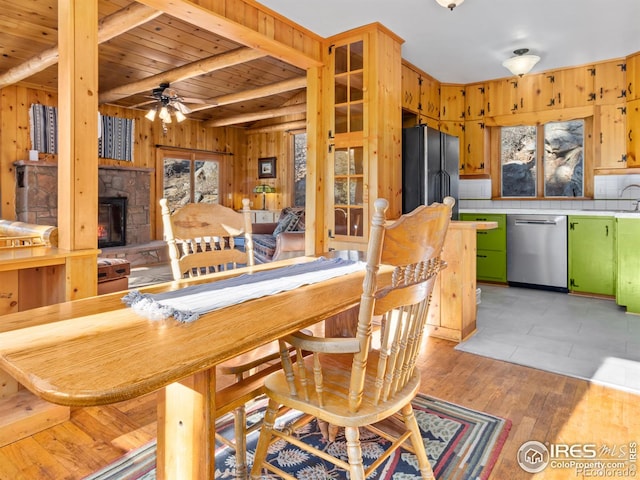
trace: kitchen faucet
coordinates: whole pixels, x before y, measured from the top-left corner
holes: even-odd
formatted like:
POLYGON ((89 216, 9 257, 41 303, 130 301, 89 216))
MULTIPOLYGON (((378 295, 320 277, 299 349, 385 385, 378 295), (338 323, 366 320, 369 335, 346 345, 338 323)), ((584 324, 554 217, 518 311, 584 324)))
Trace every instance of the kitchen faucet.
MULTIPOLYGON (((636 187, 640 189, 640 185, 638 184, 629 184, 622 189, 620 193, 620 196, 628 189, 632 187, 636 187)), ((635 200, 635 211, 640 211, 640 198, 639 198, 635 200)))

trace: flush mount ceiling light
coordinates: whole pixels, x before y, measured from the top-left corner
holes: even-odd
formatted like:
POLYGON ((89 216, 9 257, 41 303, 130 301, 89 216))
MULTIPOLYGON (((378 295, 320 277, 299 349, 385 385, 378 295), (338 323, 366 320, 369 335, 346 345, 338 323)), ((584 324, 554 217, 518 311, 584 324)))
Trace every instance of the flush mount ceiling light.
POLYGON ((528 54, 529 49, 523 48, 514 51, 515 56, 506 60, 501 64, 505 67, 513 74, 521 77, 525 74, 531 71, 531 70, 540 59, 540 57, 536 55, 528 54))
POLYGON ((448 8, 452 10, 457 6, 463 3, 465 1, 463 0, 436 0, 437 3, 443 7, 448 8))

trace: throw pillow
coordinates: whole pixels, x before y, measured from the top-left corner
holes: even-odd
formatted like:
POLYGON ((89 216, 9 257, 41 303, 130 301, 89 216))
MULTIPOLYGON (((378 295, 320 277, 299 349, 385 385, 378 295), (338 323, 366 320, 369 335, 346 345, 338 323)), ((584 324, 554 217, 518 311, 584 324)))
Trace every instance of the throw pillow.
POLYGON ((294 213, 290 212, 292 213, 287 213, 284 217, 280 219, 273 233, 274 238, 279 234, 285 231, 291 231, 294 229, 298 222, 299 217, 294 213), (293 228, 290 227, 291 224, 293 224, 293 228))

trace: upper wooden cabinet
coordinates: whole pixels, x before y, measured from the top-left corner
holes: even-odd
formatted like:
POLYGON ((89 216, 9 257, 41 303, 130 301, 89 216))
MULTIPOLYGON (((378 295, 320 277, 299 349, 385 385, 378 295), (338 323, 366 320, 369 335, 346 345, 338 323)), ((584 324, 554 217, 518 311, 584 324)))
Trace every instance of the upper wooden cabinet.
POLYGON ((456 84, 441 84, 440 89, 440 119, 444 121, 463 121, 465 117, 465 86, 456 84))
POLYGON ((594 104, 596 100, 595 85, 595 78, 596 70, 594 65, 587 65, 563 70, 558 72, 555 79, 556 85, 560 85, 559 91, 558 104, 556 108, 567 108, 588 106, 594 104))
POLYGON ((421 108, 421 113, 432 119, 438 119, 440 115, 440 82, 426 74, 421 74, 421 94, 420 98, 421 108))
POLYGON ((434 119, 439 119, 440 101, 440 83, 436 80, 428 75, 409 65, 402 63, 402 108, 407 111, 424 115, 434 119))
POLYGON ((559 103, 561 82, 556 82, 556 78, 559 78, 556 72, 546 72, 544 73, 526 75, 518 79, 517 84, 517 109, 519 113, 537 112, 555 108, 559 108, 559 103))
POLYGON ((627 102, 627 126, 626 131, 627 153, 627 167, 640 167, 640 99, 627 102))
POLYGON ((486 105, 485 112, 485 116, 496 116, 512 114, 518 112, 519 99, 518 96, 518 78, 512 77, 508 78, 495 80, 486 83, 485 92, 486 105))
POLYGON ((465 85, 465 120, 475 120, 482 119, 485 114, 485 86, 483 82, 478 84, 465 85))
POLYGON ((628 101, 640 99, 640 52, 639 52, 626 58, 626 75, 627 85, 626 89, 627 99, 628 101))
POLYGON ((418 114, 421 109, 421 80, 420 73, 408 66, 404 64, 402 66, 402 108, 418 114))
POLYGON ((596 167, 601 168, 625 168, 627 165, 627 146, 625 138, 627 132, 626 128, 627 108, 625 102, 613 105, 602 105, 596 107, 595 122, 595 131, 596 135, 595 148, 596 167))
POLYGON ((600 63, 595 66, 595 101, 597 105, 616 104, 625 101, 626 95, 626 77, 625 72, 626 66, 624 58, 607 62, 600 63))

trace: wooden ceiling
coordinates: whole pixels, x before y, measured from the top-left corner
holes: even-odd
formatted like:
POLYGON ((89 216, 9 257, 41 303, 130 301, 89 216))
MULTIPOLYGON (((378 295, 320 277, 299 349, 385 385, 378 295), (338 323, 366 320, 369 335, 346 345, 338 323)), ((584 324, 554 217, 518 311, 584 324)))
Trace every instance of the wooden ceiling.
MULTIPOLYGON (((166 14, 152 8, 153 1, 133 2, 129 0, 99 0, 99 102, 130 108, 148 109, 151 90, 164 82, 169 82, 181 96, 202 99, 208 104, 187 104, 194 111, 187 117, 204 121, 211 126, 253 127, 268 117, 273 124, 286 115, 305 113, 304 93, 306 82, 305 69, 166 14)), ((49 91, 57 91, 57 0, 0 0, 0 53, 0 88, 16 83, 49 91)))

